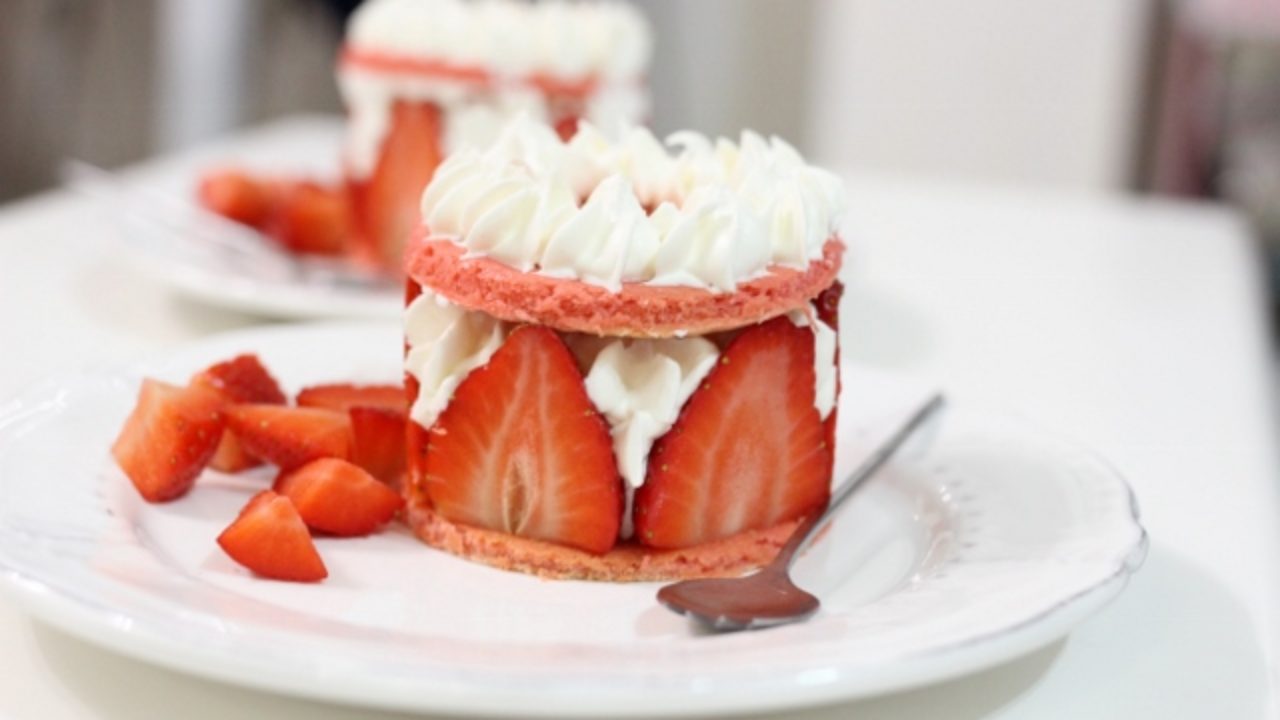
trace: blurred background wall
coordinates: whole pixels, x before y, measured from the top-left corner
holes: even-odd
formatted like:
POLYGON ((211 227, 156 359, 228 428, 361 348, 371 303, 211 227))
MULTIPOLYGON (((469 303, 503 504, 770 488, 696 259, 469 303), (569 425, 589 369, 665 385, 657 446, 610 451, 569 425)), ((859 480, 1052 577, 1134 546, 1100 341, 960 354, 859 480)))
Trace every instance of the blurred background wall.
MULTIPOLYGON (((657 42, 651 81, 655 97, 654 125, 661 134, 682 127, 733 135, 746 126, 786 137, 819 162, 870 172, 1092 192, 1152 191, 1229 200, 1249 211, 1263 235, 1280 248, 1280 0, 965 0, 632 0, 652 19, 657 42)), ((63 156, 114 167, 279 115, 303 111, 341 112, 331 73, 343 19, 359 0, 6 0, 0 31, 0 201, 54 185, 63 156)))
MULTIPOLYGON (((1153 0, 968 0, 963 3, 899 0, 635 0, 654 23, 657 45, 653 72, 654 124, 662 133, 684 127, 735 135, 744 125, 781 135, 823 160, 882 171, 1085 188, 1121 189, 1134 181, 1135 139, 1143 107, 1144 62, 1153 0)), ((48 185, 59 154, 77 155, 108 166, 187 144, 234 127, 292 111, 339 109, 331 71, 344 3, 287 0, 5 0, 16 7, 0 32, 0 90, 11 99, 0 118, 5 181, 0 194, 10 196, 48 185)))

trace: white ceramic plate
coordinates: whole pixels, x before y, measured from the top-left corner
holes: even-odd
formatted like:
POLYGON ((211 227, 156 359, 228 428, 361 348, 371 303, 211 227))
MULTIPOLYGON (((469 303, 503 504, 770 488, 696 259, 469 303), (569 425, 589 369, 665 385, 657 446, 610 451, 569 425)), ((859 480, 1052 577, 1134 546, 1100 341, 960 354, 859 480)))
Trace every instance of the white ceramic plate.
MULTIPOLYGON (((221 554, 213 539, 270 473, 235 478, 209 473, 188 497, 168 505, 145 505, 110 461, 107 448, 130 408, 143 373, 182 382, 193 370, 237 352, 256 351, 290 389, 334 379, 385 380, 398 377, 400 339, 396 326, 326 325, 254 329, 206 340, 152 367, 54 381, 0 407, 0 574, 30 612, 85 639, 171 668, 275 691, 357 704, 435 712, 583 715, 693 714, 792 707, 883 693, 985 668, 1053 641, 1118 593, 1144 556, 1145 538, 1126 484, 1095 456, 1023 428, 954 408, 926 454, 899 462, 870 484, 797 567, 798 580, 822 598, 824 609, 810 622, 763 631, 721 636, 704 635, 653 601, 657 585, 546 581, 474 565, 427 548, 399 528, 365 540, 318 539, 331 576, 319 586, 254 579, 221 554)), ((920 398, 921 391, 852 369, 846 371, 838 465, 848 470, 891 423, 920 398)))
POLYGON ((272 242, 251 229, 210 216, 196 205, 196 191, 201 175, 213 169, 232 166, 261 174, 335 181, 339 176, 341 118, 322 116, 298 116, 267 125, 227 142, 181 153, 117 177, 76 165, 67 167, 73 186, 99 199, 107 217, 111 219, 121 245, 141 270, 185 295, 205 303, 261 316, 296 319, 396 318, 402 309, 403 289, 362 277, 338 263, 294 258, 276 250, 272 242))

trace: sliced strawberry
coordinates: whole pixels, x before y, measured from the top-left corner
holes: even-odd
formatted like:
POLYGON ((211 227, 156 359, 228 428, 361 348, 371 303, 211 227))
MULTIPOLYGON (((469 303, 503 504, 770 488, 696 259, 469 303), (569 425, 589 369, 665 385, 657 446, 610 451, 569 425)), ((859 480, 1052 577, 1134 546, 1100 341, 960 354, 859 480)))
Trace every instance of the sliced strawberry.
POLYGON ((307 464, 291 472, 279 482, 278 491, 290 498, 305 523, 312 529, 340 536, 354 536, 367 535, 393 518, 404 502, 399 494, 361 468, 347 461, 335 459, 320 459, 307 464))
POLYGON ((403 412, 408 408, 404 386, 396 384, 375 385, 327 384, 308 387, 299 392, 295 402, 298 406, 323 408, 345 412, 354 407, 376 407, 403 412))
POLYGON ((827 325, 833 329, 838 329, 839 305, 844 292, 844 285, 837 279, 813 300, 813 304, 818 317, 827 325))
POLYGON ((561 140, 567 142, 571 140, 576 135, 580 119, 577 115, 568 115, 560 119, 555 123, 554 128, 561 140))
MULTIPOLYGON (((283 404, 287 399, 278 384, 255 354, 242 354, 230 360, 214 364, 192 377, 191 384, 214 390, 230 404, 249 403, 283 404)), ((234 473, 260 465, 261 461, 246 451, 232 431, 224 431, 220 442, 208 466, 223 472, 234 473)))
POLYGON ((406 467, 406 415, 405 411, 376 407, 357 406, 349 410, 353 433, 353 444, 352 461, 381 481, 391 484, 397 484, 406 467))
POLYGON ((348 196, 343 189, 326 187, 310 181, 282 183, 277 203, 265 231, 289 251, 304 254, 335 255, 343 253, 353 232, 348 196))
POLYGON ((264 228, 272 215, 275 201, 273 184, 238 170, 217 170, 205 174, 200 181, 197 192, 199 202, 208 209, 232 220, 260 229, 264 228))
MULTIPOLYGON (((844 285, 837 280, 820 294, 813 302, 818 318, 838 333, 839 304, 844 292, 844 285)), ((824 421, 825 433, 829 447, 834 449, 836 445, 836 429, 838 408, 833 408, 830 413, 824 421)), ((842 388, 840 374, 836 375, 836 393, 837 403, 842 388)), ((836 367, 840 368, 840 356, 839 345, 837 341, 834 360, 836 367)))
POLYGON ((267 489, 255 495, 240 513, 236 520, 218 536, 217 542, 234 561, 260 575, 274 579, 305 582, 314 582, 324 579, 328 573, 303 520, 289 499, 267 489))
POLYGON ((146 378, 142 384, 137 403, 112 447, 113 456, 142 496, 149 502, 162 502, 180 497, 188 491, 215 451, 224 428, 222 411, 223 401, 216 393, 200 387, 180 387, 146 378))
POLYGON ((387 133, 383 141, 377 164, 369 178, 352 184, 351 194, 359 239, 365 253, 389 270, 402 273, 403 252, 411 231, 418 220, 421 194, 441 160, 442 121, 439 108, 434 103, 397 101, 392 108, 387 133))
POLYGON ((827 503, 833 456, 814 402, 813 335, 782 316, 742 332, 732 341, 715 367, 685 405, 671 430, 656 441, 649 458, 646 480, 636 493, 634 515, 636 538, 645 545, 660 548, 681 548, 723 538, 745 530, 763 528, 816 511, 827 503))
POLYGON ((620 526, 623 495, 608 427, 587 396, 580 370, 560 337, 549 328, 526 326, 515 329, 486 365, 472 372, 457 388, 451 402, 430 431, 426 457, 425 489, 436 510, 449 520, 602 553, 614 546, 620 526))
POLYGON ((316 408, 295 408, 265 404, 248 404, 230 407, 226 412, 228 426, 248 452, 286 470, 296 468, 313 460, 326 457, 347 459, 351 456, 352 434, 350 420, 346 413, 316 408))
MULTIPOLYGON (((423 426, 409 418, 406 422, 406 471, 405 482, 407 488, 421 488, 425 486, 426 465, 430 434, 423 426)), ((419 382, 410 374, 405 372, 405 387, 407 396, 411 401, 417 398, 419 390, 419 382)))
POLYGON ((405 303, 406 307, 412 303, 415 299, 421 295, 423 286, 409 278, 406 283, 405 294, 405 303))

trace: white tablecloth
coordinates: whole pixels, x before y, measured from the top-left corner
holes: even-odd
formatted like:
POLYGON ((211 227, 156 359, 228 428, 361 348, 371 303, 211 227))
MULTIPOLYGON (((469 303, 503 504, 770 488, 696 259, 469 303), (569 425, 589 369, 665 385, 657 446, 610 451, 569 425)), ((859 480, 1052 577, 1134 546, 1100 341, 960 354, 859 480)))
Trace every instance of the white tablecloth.
MULTIPOLYGON (((1277 650, 1280 646, 1280 478, 1260 274, 1247 229, 1236 216, 1217 207, 1132 199, 1088 198, 945 186, 849 175, 853 210, 848 294, 841 323, 849 331, 845 352, 858 363, 931 377, 955 396, 1021 416, 1079 439, 1111 459, 1131 479, 1153 541, 1147 563, 1118 601, 1079 627, 1067 640, 1002 667, 938 686, 859 703, 793 713, 800 718, 1163 718, 1270 718, 1277 711, 1277 650)), ((0 208, 0 396, 9 395, 48 374, 138 361, 204 335, 261 321, 185 300, 136 272, 104 242, 102 221, 89 204, 62 191, 0 208)), ((265 694, 187 677, 114 655, 37 623, 0 598, 0 717, 31 718, 356 718, 382 715, 265 694)))

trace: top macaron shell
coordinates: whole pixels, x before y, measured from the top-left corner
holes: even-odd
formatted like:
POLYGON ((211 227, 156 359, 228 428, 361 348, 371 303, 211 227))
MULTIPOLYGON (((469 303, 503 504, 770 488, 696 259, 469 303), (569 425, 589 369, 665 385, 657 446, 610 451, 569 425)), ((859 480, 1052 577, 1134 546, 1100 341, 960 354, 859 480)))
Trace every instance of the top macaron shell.
POLYGON ((447 239, 434 238, 424 226, 410 242, 405 265, 410 278, 455 304, 510 322, 538 324, 562 331, 621 337, 678 337, 707 334, 747 326, 801 308, 836 280, 845 245, 834 235, 825 244, 822 258, 812 261, 805 270, 776 266, 763 276, 744 283, 731 292, 715 292, 704 288, 626 283, 617 291, 572 279, 558 278, 519 270, 491 258, 467 256, 464 248, 447 239))

